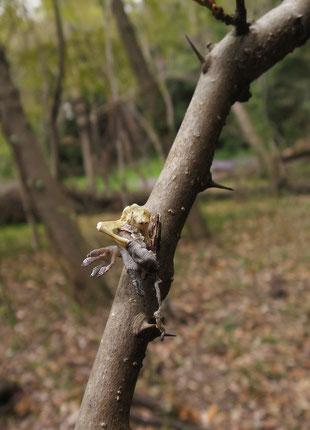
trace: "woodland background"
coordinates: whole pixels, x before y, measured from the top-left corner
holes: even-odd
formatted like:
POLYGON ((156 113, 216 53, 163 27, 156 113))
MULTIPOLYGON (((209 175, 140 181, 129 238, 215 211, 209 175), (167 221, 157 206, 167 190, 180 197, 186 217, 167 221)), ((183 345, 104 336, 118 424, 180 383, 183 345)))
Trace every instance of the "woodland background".
MULTIPOLYGON (((287 57, 251 86, 252 98, 232 111, 218 143, 213 170, 214 180, 234 188, 234 192, 211 190, 201 194, 193 218, 188 220, 176 255, 174 285, 164 307, 168 330, 177 337, 153 342, 146 357, 133 408, 133 428, 191 429, 195 428, 244 430, 248 429, 307 430, 310 417, 310 349, 309 330, 310 308, 310 201, 309 197, 310 113, 310 47, 306 44, 287 57)), ((12 78, 21 95, 23 106, 49 165, 53 165, 52 139, 56 128, 59 147, 57 182, 74 206, 74 221, 92 249, 109 243, 95 229, 97 221, 117 219, 126 204, 143 204, 162 167, 166 153, 181 122, 194 90, 200 71, 200 65, 186 40, 186 34, 204 54, 208 42, 216 43, 230 30, 192 1, 125 0, 125 11, 135 30, 139 46, 164 102, 165 114, 161 115, 155 103, 151 110, 146 87, 141 92, 141 81, 132 66, 108 1, 56 0, 37 1, 1 0, 0 5, 0 40, 10 64, 12 78), (61 88, 59 110, 53 119, 53 113, 59 81, 61 88), (62 35, 58 32, 61 18, 62 35)), ((109 309, 109 299, 94 300, 93 292, 87 291, 78 302, 53 250, 49 229, 35 212, 26 217, 19 191, 19 178, 5 133, 0 135, 0 392, 0 429, 72 429, 109 309)), ((280 2, 268 0, 247 2, 248 18, 253 21, 280 2)), ((113 292, 122 268, 120 260, 102 282, 113 292)), ((222 0, 220 5, 232 12, 232 2, 222 0)))

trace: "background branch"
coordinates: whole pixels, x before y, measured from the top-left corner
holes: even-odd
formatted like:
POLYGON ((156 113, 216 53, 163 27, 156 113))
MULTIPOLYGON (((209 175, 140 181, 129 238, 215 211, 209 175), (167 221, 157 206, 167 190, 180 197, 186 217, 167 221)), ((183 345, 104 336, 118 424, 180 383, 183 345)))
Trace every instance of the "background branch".
POLYGON ((215 0, 193 0, 196 2, 212 11, 212 15, 218 20, 221 21, 227 25, 232 25, 236 27, 237 34, 239 35, 247 33, 249 28, 249 25, 246 20, 246 11, 245 4, 244 0, 236 0, 236 11, 234 15, 226 14, 223 8, 217 5, 215 0))
POLYGON ((65 71, 65 41, 63 31, 63 27, 59 7, 58 0, 52 0, 55 19, 58 50, 58 67, 57 74, 50 115, 50 133, 51 155, 51 173, 54 178, 59 179, 59 135, 57 127, 57 120, 61 103, 63 87, 63 82, 65 71))

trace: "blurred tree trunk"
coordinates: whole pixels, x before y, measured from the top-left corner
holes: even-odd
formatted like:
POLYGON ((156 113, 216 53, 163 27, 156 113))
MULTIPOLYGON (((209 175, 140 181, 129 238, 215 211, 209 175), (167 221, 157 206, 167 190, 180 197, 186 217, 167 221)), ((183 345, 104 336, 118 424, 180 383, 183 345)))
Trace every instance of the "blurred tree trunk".
MULTIPOLYGON (((3 48, 0 48, 0 122, 4 134, 11 149, 17 168, 21 172, 20 176, 29 201, 34 207, 45 226, 50 239, 59 258, 60 263, 74 287, 74 297, 80 301, 87 297, 84 292, 91 291, 100 284, 90 279, 87 274, 81 267, 81 263, 87 253, 88 248, 78 229, 71 206, 65 196, 60 186, 51 176, 45 161, 39 144, 26 116, 21 103, 19 91, 11 80, 9 66, 3 48)), ((105 288, 104 293, 110 297, 110 292, 105 288)))
MULTIPOLYGON (((168 127, 169 122, 166 103, 158 84, 156 80, 150 71, 140 45, 137 39, 134 28, 125 12, 122 0, 112 0, 112 7, 116 20, 120 36, 124 45, 134 73, 136 76, 139 87, 141 100, 152 123, 159 134, 161 142, 163 142, 163 152, 167 155, 170 149, 172 136, 168 127)), ((188 222, 191 238, 196 240, 207 237, 208 233, 205 222, 200 212, 196 202, 191 211, 188 222)))
POLYGON ((286 174, 284 164, 281 158, 281 155, 276 145, 272 140, 266 145, 257 133, 253 125, 250 117, 245 107, 240 103, 235 103, 232 108, 234 114, 245 139, 259 156, 262 170, 266 172, 270 180, 270 185, 273 192, 278 193, 287 182, 286 174))
MULTIPOLYGON (((101 137, 99 131, 99 123, 98 108, 95 102, 91 104, 89 116, 90 127, 90 131, 94 148, 94 152, 96 155, 96 159, 97 161, 100 156, 101 146, 101 137)), ((96 166, 98 165, 98 161, 95 162, 96 166)), ((96 168, 97 172, 98 168, 96 168)))
POLYGON ((19 151, 18 145, 15 145, 15 157, 16 163, 19 167, 17 170, 17 174, 18 176, 20 193, 27 222, 29 226, 31 232, 32 246, 34 251, 38 251, 40 247, 39 235, 37 229, 35 215, 33 210, 34 206, 31 200, 31 196, 27 189, 27 179, 22 162, 19 151))
POLYGON ((76 96, 73 100, 74 111, 75 111, 79 134, 82 152, 83 164, 88 184, 88 188, 92 193, 96 193, 96 178, 94 162, 93 157, 93 153, 91 141, 89 115, 88 117, 87 108, 85 100, 80 96, 76 96))
MULTIPOLYGON (((163 280, 160 285, 161 299, 165 298, 169 292, 173 278, 173 261, 176 248, 183 227, 191 207, 198 193, 210 187, 210 170, 217 142, 231 107, 235 101, 246 101, 249 97, 249 84, 298 46, 303 44, 310 36, 310 0, 284 0, 280 5, 252 24, 247 34, 239 35, 236 30, 229 33, 214 47, 208 57, 208 72, 201 74, 192 99, 160 176, 145 206, 153 215, 160 214, 162 227, 158 276, 163 280)), ((129 415, 137 379, 142 367, 148 343, 161 334, 155 323, 154 314, 158 307, 154 285, 154 280, 146 278, 144 287, 145 294, 142 298, 136 294, 127 273, 123 271, 112 307, 85 392, 75 428, 77 430, 91 430, 103 428, 110 430, 130 430, 129 415)))
POLYGON ((202 213, 199 207, 198 198, 193 204, 191 209, 187 218, 186 225, 188 229, 189 233, 189 237, 192 242, 195 242, 210 237, 210 233, 207 227, 207 222, 206 222, 202 213))
POLYGON ((56 80, 49 120, 51 156, 51 172, 53 177, 58 181, 60 177, 60 168, 59 149, 60 139, 57 124, 57 120, 61 102, 63 87, 63 82, 65 71, 65 43, 62 23, 58 0, 52 0, 52 4, 53 6, 55 19, 58 50, 58 67, 56 80))
POLYGON ((125 11, 122 0, 112 0, 112 8, 116 21, 120 36, 123 42, 125 48, 133 71, 136 77, 139 88, 140 96, 140 100, 147 117, 160 135, 166 154, 170 150, 172 136, 169 129, 166 104, 158 83, 151 72, 144 56, 136 35, 134 28, 125 11))
POLYGON ((105 41, 105 56, 106 68, 110 87, 112 102, 115 103, 119 96, 119 91, 118 84, 115 71, 114 59, 112 49, 111 32, 109 24, 111 17, 111 0, 99 0, 99 4, 101 5, 103 13, 103 18, 105 41))
POLYGON ((119 116, 118 104, 119 92, 118 82, 117 82, 111 38, 109 24, 111 17, 111 0, 100 0, 99 3, 101 5, 103 12, 105 39, 105 58, 107 74, 111 92, 110 99, 111 106, 110 110, 112 114, 110 120, 110 125, 114 139, 116 149, 118 170, 120 179, 120 187, 119 194, 124 206, 128 205, 127 194, 127 189, 125 173, 124 153, 121 138, 121 120, 119 116))

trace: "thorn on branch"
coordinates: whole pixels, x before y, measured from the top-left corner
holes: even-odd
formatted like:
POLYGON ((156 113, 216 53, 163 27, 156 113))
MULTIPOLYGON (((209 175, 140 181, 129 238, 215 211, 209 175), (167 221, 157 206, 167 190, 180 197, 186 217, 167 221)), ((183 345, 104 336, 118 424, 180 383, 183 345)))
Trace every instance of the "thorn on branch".
POLYGON ((200 63, 203 64, 205 60, 203 56, 198 50, 193 43, 186 34, 185 36, 193 51, 197 57, 200 63))
POLYGON ((234 190, 233 188, 222 185, 215 182, 213 180, 211 172, 209 172, 209 175, 207 184, 205 188, 206 189, 212 188, 223 189, 231 191, 235 191, 234 190))

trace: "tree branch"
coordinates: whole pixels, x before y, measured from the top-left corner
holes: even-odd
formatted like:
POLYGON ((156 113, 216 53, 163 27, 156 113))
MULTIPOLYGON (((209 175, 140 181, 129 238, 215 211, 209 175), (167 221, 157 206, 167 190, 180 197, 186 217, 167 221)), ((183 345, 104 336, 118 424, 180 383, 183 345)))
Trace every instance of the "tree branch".
MULTIPOLYGON (((206 188, 210 179, 209 172, 213 158, 215 146, 232 104, 237 100, 244 97, 244 91, 248 91, 250 83, 299 45, 303 44, 310 36, 310 0, 284 0, 279 7, 275 8, 250 27, 250 31, 241 39, 232 31, 209 53, 210 65, 207 73, 201 75, 194 94, 180 129, 168 156, 163 170, 146 204, 147 209, 153 214, 161 214, 162 232, 159 275, 162 280, 161 291, 162 299, 169 293, 173 275, 173 257, 185 220, 198 193, 206 188)), ((147 282, 144 288, 145 297, 137 296, 127 276, 123 272, 85 393, 75 430, 88 430, 98 428, 107 428, 111 430, 129 430, 129 412, 135 386, 148 343, 160 334, 155 326, 152 317, 157 305, 153 283, 147 282)))
POLYGON ((236 4, 235 21, 236 30, 238 35, 244 34, 248 32, 249 28, 249 24, 247 22, 247 13, 244 0, 236 0, 236 4))
POLYGON ((249 26, 246 20, 246 11, 245 4, 244 0, 236 0, 236 11, 234 15, 230 15, 225 13, 224 9, 220 6, 217 5, 215 0, 193 0, 202 6, 203 6, 211 10, 212 14, 217 20, 221 21, 227 25, 232 25, 236 27, 236 31, 238 35, 244 34, 248 32, 249 26))

